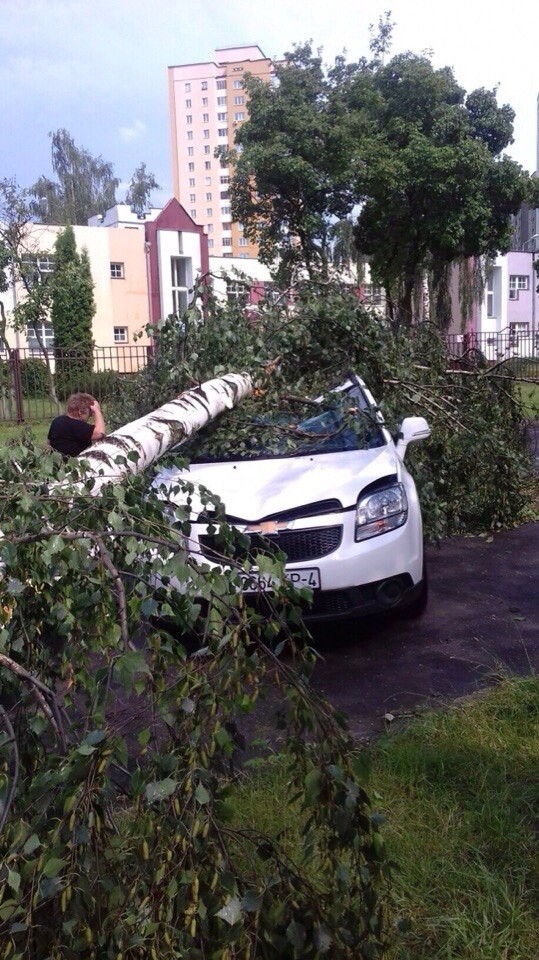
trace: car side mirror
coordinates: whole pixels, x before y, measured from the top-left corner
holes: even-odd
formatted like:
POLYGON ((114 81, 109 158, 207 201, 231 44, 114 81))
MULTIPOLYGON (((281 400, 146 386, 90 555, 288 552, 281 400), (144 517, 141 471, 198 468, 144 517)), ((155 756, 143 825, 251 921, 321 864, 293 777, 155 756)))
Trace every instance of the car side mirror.
POLYGON ((427 420, 423 417, 407 417, 402 422, 396 438, 396 450, 399 456, 403 459, 409 443, 425 439, 429 437, 431 433, 427 420))

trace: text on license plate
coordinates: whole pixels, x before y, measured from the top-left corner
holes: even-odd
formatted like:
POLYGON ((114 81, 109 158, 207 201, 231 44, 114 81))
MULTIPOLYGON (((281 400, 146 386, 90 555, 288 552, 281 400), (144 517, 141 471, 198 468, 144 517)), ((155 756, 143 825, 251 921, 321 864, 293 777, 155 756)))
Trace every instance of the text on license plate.
MULTIPOLYGON (((306 587, 313 589, 320 589, 320 574, 318 568, 297 568, 299 569, 286 571, 286 578, 292 585, 298 589, 306 587)), ((272 582, 270 577, 259 574, 241 574, 242 585, 242 589, 247 592, 263 592, 272 590, 272 582)))

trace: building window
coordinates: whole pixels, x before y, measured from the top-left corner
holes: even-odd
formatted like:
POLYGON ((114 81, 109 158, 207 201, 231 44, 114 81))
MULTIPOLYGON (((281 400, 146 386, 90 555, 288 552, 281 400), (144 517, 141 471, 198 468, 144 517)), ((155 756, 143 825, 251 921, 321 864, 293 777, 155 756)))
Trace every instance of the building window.
POLYGON ((204 154, 209 154, 210 152, 210 147, 209 145, 205 145, 204 148, 204 154))
POLYGON ((249 241, 248 240, 248 239, 244 237, 240 237, 238 240, 238 244, 240 247, 243 246, 248 246, 249 241))
POLYGON ((509 345, 512 347, 518 347, 521 342, 526 343, 529 337, 529 325, 525 320, 520 322, 513 322, 509 324, 509 345))
POLYGON ((207 176, 205 178, 205 184, 206 186, 210 186, 211 184, 211 177, 207 176))
POLYGON ((206 195, 206 201, 212 201, 212 194, 211 192, 207 192, 206 195))
POLYGON ((234 99, 234 105, 243 105, 244 103, 244 96, 235 96, 234 99))
POLYGON ((243 87, 243 81, 236 79, 233 82, 233 88, 236 89, 242 89, 243 87))
POLYGON ((193 220, 196 220, 196 209, 191 209, 190 211, 190 215, 193 220))
POLYGON ((192 115, 186 115, 186 122, 188 125, 192 124, 192 115))
POLYGON ((234 118, 235 122, 239 122, 244 120, 245 116, 245 114, 242 110, 241 112, 237 112, 234 114, 234 118))
POLYGON ((211 170, 211 161, 205 161, 205 169, 207 170, 211 170))
POLYGON ((208 248, 213 248, 214 246, 214 240, 211 238, 209 238, 208 241, 208 248))
POLYGON ((228 133, 228 132, 227 128, 218 128, 218 136, 221 137, 226 137, 228 133))
POLYGON ((171 285, 173 314, 182 314, 187 308, 189 300, 189 290, 192 285, 192 258, 177 256, 171 258, 171 285))
MULTIPOLYGON (((207 225, 207 229, 208 233, 212 233, 213 231, 213 223, 212 225, 211 223, 207 225)), ((211 209, 206 211, 208 216, 212 216, 213 214, 211 210, 211 209)))
POLYGON ((245 283, 236 281, 229 281, 227 284, 227 299, 229 303, 238 305, 243 307, 247 305, 249 298, 249 289, 245 283))
POLYGON ((231 211, 231 207, 229 206, 222 206, 221 209, 221 214, 224 215, 230 215, 231 211))
POLYGON ((110 262, 110 277, 116 279, 124 279, 124 262, 110 262))
POLYGON ((217 89, 220 90, 226 89, 227 85, 227 83, 226 79, 218 79, 216 85, 217 89))
POLYGON ((186 84, 185 82, 185 92, 187 93, 191 92, 191 85, 188 81, 186 84))
POLYGON ((494 308, 494 293, 493 274, 491 271, 487 278, 486 291, 486 295, 487 317, 491 318, 495 317, 494 308))
POLYGON ((203 97, 205 98, 202 98, 202 104, 205 108, 206 105, 207 107, 209 102, 207 97, 203 97))
POLYGON ((194 162, 189 162, 188 166, 189 172, 194 172, 195 166, 194 162))
POLYGON ((187 99, 185 102, 185 105, 186 109, 191 109, 192 103, 191 99, 187 99))
POLYGON ((222 200, 226 200, 230 199, 230 195, 229 191, 221 191, 220 193, 220 197, 222 200))
POLYGON ((227 98, 225 97, 218 97, 217 100, 217 105, 220 106, 226 106, 227 98))
POLYGON ((223 122, 227 120, 227 113, 225 112, 219 112, 217 115, 217 119, 219 122, 223 122))
POLYGON ((378 305, 382 304, 383 296, 383 291, 382 287, 376 286, 372 284, 365 284, 364 288, 365 296, 373 305, 378 305))
POLYGON ((187 139, 189 140, 193 140, 193 131, 187 131, 187 139))
POLYGON ((189 157, 193 157, 195 153, 195 148, 193 147, 187 147, 187 156, 189 157))
POLYGON ((232 245, 232 241, 231 237, 223 237, 222 240, 222 245, 225 247, 231 247, 232 245))
POLYGON ((201 90, 205 91, 206 90, 208 89, 208 85, 207 81, 202 81, 201 84, 201 90))
POLYGON ((189 185, 190 187, 194 187, 195 183, 195 178, 193 177, 189 177, 189 185))
POLYGON ((203 116, 203 121, 204 123, 208 123, 209 121, 209 115, 208 113, 204 113, 203 116))
POLYGON ((128 342, 128 327, 113 327, 113 334, 114 342, 119 344, 128 342))
POLYGON ((519 291, 525 291, 529 290, 529 275, 510 275, 509 280, 509 300, 519 300, 519 291))
POLYGON ((27 324, 27 339, 29 350, 33 353, 40 353, 41 351, 39 340, 48 350, 54 346, 54 334, 52 324, 47 322, 43 322, 36 325, 35 329, 33 324, 27 324))
POLYGON ((229 184, 230 180, 230 177, 226 175, 222 175, 224 176, 220 176, 220 182, 222 185, 226 185, 229 184))
POLYGON ((203 132, 204 139, 209 139, 210 134, 209 129, 205 129, 203 132))
POLYGON ((196 202, 196 194, 190 194, 190 202, 196 202))

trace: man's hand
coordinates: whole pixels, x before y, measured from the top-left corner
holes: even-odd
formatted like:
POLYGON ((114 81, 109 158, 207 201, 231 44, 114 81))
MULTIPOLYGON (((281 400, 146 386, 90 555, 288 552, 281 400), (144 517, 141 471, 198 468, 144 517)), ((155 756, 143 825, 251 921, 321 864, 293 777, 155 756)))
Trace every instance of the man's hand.
POLYGON ((103 437, 106 433, 103 415, 98 401, 94 400, 90 405, 90 412, 94 419, 94 427, 91 440, 93 442, 103 437))

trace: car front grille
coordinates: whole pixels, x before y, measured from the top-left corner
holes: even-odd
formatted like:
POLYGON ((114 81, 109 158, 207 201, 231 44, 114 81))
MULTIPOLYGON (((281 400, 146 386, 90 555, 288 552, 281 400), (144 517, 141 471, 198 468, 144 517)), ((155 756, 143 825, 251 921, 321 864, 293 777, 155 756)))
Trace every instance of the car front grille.
MULTIPOLYGON (((314 561, 330 554, 339 547, 342 539, 342 525, 293 531, 283 531, 275 534, 264 536, 257 534, 240 536, 234 544, 233 559, 242 560, 259 552, 267 552, 280 551, 284 553, 289 563, 314 561)), ((202 554, 206 559, 214 560, 223 556, 223 549, 218 546, 218 538, 214 535, 202 535, 199 539, 202 554)))

